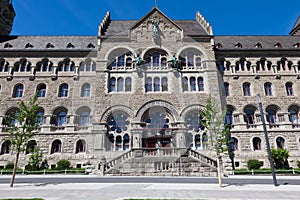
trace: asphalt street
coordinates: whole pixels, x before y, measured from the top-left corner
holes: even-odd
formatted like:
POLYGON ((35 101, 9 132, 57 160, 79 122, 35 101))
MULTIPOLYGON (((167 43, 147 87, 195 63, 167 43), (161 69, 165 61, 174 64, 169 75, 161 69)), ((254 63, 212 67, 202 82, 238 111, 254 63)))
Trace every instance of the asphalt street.
MULTIPOLYGON (((43 175, 45 176, 37 175, 17 175, 16 178, 15 183, 39 183, 50 184, 73 183, 180 183, 187 184, 185 183, 194 184, 217 184, 218 182, 217 177, 161 177, 145 177, 141 176, 137 177, 110 177, 112 176, 107 177, 90 175, 64 175, 43 175)), ((273 184, 273 180, 271 176, 231 176, 229 177, 225 177, 222 179, 224 184, 233 185, 263 184, 273 184)), ((277 180, 278 184, 283 185, 300 185, 300 180, 299 176, 277 176, 277 180)), ((0 176, 0 184, 10 183, 10 176, 0 176)))

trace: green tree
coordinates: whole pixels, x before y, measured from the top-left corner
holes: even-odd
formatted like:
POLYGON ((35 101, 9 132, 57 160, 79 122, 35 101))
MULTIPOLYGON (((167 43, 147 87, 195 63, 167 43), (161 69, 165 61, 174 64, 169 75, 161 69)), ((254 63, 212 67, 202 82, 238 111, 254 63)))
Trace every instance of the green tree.
POLYGON ((39 125, 39 120, 40 116, 37 113, 38 109, 37 98, 37 94, 27 103, 22 101, 18 104, 19 108, 16 113, 12 113, 4 118, 4 121, 6 126, 5 130, 10 134, 11 149, 15 152, 15 156, 14 167, 10 184, 10 187, 13 187, 14 182, 19 159, 19 155, 26 150, 27 144, 30 139, 37 133, 39 125))
POLYGON ((62 170, 69 169, 71 164, 70 161, 63 159, 61 161, 60 159, 57 163, 57 165, 56 169, 58 170, 62 170))
POLYGON ((39 170, 40 168, 40 163, 41 161, 43 156, 41 151, 40 151, 39 147, 35 147, 32 151, 32 153, 29 158, 29 161, 28 165, 26 165, 25 169, 30 171, 39 170))
POLYGON ((289 166, 288 167, 288 162, 287 160, 289 156, 289 154, 288 150, 281 148, 277 149, 273 149, 271 150, 273 162, 274 162, 275 168, 280 169, 284 168, 288 168, 289 166))
POLYGON ((211 96, 209 96, 204 110, 200 113, 202 117, 201 125, 209 132, 209 139, 210 147, 216 152, 217 158, 218 178, 220 187, 222 187, 221 164, 221 158, 222 160, 221 154, 227 151, 228 151, 228 144, 229 128, 224 125, 224 118, 226 114, 226 109, 222 109, 217 103, 215 99, 211 98, 211 96))

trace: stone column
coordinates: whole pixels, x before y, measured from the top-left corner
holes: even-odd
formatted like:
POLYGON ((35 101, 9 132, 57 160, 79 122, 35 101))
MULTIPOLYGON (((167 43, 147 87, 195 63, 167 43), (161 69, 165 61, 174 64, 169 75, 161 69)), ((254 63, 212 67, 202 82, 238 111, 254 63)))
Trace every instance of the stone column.
POLYGON ((44 118, 45 118, 45 122, 42 126, 41 132, 49 132, 51 127, 50 121, 51 123, 51 115, 45 115, 44 118))
POLYGON ((94 149, 97 150, 105 151, 106 149, 106 135, 107 131, 106 124, 102 123, 93 123, 92 131, 94 142, 94 149))
POLYGON ((69 132, 74 131, 74 116, 72 115, 66 116, 70 119, 67 121, 66 127, 66 130, 69 132))
POLYGON ((142 148, 142 140, 143 130, 141 128, 139 123, 133 123, 132 126, 131 135, 132 133, 132 148, 142 148))

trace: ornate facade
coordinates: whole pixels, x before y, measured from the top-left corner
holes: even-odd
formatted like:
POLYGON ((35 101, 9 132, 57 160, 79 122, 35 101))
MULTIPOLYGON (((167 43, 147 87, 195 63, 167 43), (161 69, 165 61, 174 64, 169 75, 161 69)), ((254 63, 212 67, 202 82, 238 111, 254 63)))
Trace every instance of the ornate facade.
MULTIPOLYGON (((209 148, 209 134, 199 123, 201 119, 199 113, 205 106, 209 94, 222 106, 227 106, 226 124, 230 124, 235 153, 235 167, 245 167, 247 159, 256 158, 264 162, 264 166, 268 166, 262 127, 259 114, 256 94, 260 93, 268 122, 269 137, 274 148, 287 148, 291 153, 290 165, 295 167, 295 161, 299 159, 300 140, 299 105, 300 52, 299 23, 297 23, 289 36, 214 36, 210 25, 198 11, 195 20, 171 20, 158 9, 154 8, 140 20, 112 20, 108 11, 99 27, 98 36, 1 36, 0 51, 0 66, 1 104, 0 119, 2 126, 0 149, 0 166, 13 159, 8 147, 9 143, 3 120, 4 116, 17 112, 17 102, 26 101, 37 92, 39 96, 41 123, 40 132, 30 141, 29 146, 39 146, 52 168, 59 159, 69 159, 73 166, 81 167, 89 163, 96 172, 102 168, 105 173, 134 174, 186 174, 193 175, 215 171, 215 162, 209 148), (184 162, 186 171, 181 171, 184 162)), ((26 164, 28 156, 25 152, 21 159, 21 166, 26 164)))

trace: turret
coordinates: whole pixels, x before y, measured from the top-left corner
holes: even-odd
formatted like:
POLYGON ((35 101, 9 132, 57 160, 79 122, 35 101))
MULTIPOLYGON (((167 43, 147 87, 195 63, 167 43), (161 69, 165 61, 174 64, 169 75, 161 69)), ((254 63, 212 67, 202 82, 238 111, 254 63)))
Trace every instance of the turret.
POLYGON ((14 18, 16 14, 12 4, 11 0, 1 0, 0 3, 0 35, 9 35, 12 29, 14 18))

